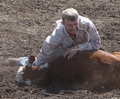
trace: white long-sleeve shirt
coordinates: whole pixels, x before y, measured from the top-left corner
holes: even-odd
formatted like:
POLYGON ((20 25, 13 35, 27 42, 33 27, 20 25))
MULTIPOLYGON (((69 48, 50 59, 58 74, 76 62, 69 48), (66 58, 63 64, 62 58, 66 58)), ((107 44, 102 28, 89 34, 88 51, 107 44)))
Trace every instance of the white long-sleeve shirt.
POLYGON ((67 32, 63 24, 62 26, 62 20, 60 20, 56 21, 57 25, 52 34, 46 38, 46 39, 43 44, 39 54, 38 54, 37 58, 36 65, 39 66, 47 62, 52 56, 56 50, 60 47, 64 49, 67 49, 72 47, 76 45, 79 47, 79 51, 92 50, 98 50, 100 48, 101 44, 101 40, 97 30, 95 26, 89 19, 82 16, 79 16, 79 21, 78 19, 79 23, 78 21, 79 25, 79 28, 83 28, 82 29, 78 29, 78 31, 77 31, 75 40, 72 39, 67 32), (88 42, 88 35, 90 39, 88 42), (87 33, 85 31, 86 29, 87 33))

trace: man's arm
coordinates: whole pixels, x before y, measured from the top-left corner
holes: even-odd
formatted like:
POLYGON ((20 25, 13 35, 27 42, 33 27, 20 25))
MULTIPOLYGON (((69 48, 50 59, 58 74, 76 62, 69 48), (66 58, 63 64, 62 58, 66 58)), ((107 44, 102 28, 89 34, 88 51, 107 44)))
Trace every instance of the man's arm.
POLYGON ((42 65, 48 61, 52 56, 58 47, 58 46, 53 45, 45 41, 44 42, 40 51, 40 52, 37 57, 36 65, 38 66, 42 65))
POLYGON ((61 44, 62 42, 62 37, 59 31, 60 30, 55 29, 52 34, 52 35, 47 37, 43 44, 39 54, 38 54, 36 63, 38 67, 39 66, 42 65, 48 61, 53 55, 54 53, 58 48, 61 44))

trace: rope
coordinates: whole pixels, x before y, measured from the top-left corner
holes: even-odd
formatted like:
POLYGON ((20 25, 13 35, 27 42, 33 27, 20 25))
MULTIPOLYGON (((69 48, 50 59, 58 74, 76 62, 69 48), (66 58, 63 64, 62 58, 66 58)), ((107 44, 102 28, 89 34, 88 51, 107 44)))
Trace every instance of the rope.
POLYGON ((86 35, 87 33, 87 39, 88 37, 86 44, 85 42, 84 46, 80 47, 82 48, 76 49, 70 49, 73 50, 79 50, 87 46, 88 42, 89 44, 90 37, 89 33, 84 29, 83 28, 79 28, 79 30, 81 30, 85 31, 86 35))

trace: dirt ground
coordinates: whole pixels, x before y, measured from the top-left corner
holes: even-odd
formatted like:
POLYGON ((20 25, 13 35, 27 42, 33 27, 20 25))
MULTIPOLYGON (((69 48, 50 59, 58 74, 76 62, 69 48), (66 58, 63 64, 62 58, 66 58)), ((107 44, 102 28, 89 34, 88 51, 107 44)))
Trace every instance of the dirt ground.
POLYGON ((101 88, 98 90, 89 90, 86 86, 86 88, 70 89, 72 88, 65 89, 59 88, 55 86, 50 85, 48 86, 35 86, 37 85, 29 86, 21 86, 21 87, 16 85, 14 79, 16 75, 17 69, 20 67, 9 67, 11 66, 4 67, 2 66, 2 62, 6 59, 10 57, 16 57, 34 55, 36 56, 38 54, 42 44, 45 38, 50 34, 51 34, 55 26, 55 21, 61 18, 61 11, 69 7, 73 7, 73 8, 77 9, 80 14, 89 18, 93 21, 96 26, 98 30, 102 40, 102 44, 101 48, 107 51, 111 52, 116 51, 120 51, 120 0, 0 0, 0 64, 1 62, 0 69, 0 98, 3 99, 58 99, 120 99, 120 89, 118 88, 119 89, 106 90, 105 88, 101 88))

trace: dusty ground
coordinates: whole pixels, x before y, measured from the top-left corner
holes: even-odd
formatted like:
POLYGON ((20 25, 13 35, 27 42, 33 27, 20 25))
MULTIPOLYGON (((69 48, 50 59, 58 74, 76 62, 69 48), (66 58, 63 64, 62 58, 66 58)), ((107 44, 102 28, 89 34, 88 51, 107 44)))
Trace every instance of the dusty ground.
MULTIPOLYGON (((102 44, 101 48, 107 51, 111 52, 116 51, 120 51, 120 1, 118 0, 0 0, 0 62, 1 63, 6 59, 10 57, 28 56, 32 54, 36 56, 39 52, 39 50, 41 47, 43 40, 51 33, 55 26, 55 21, 61 18, 61 11, 69 7, 73 7, 76 8, 81 15, 88 17, 94 22, 100 34, 102 40, 102 44)), ((75 90, 67 89, 61 89, 51 85, 52 86, 35 86, 37 85, 29 86, 25 86, 19 87, 15 84, 14 80, 18 67, 3 67, 1 64, 0 69, 0 98, 5 99, 9 98, 10 99, 44 99, 42 98, 49 99, 56 99, 60 98, 61 99, 94 99, 119 99, 120 95, 120 89, 107 90, 104 88, 99 89, 101 90, 90 90, 86 88, 80 88, 75 90)))

